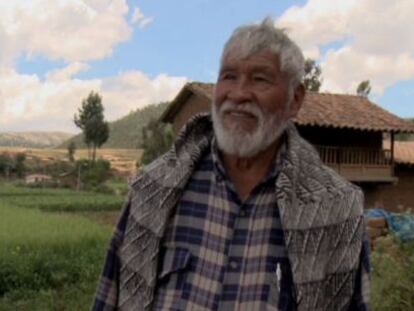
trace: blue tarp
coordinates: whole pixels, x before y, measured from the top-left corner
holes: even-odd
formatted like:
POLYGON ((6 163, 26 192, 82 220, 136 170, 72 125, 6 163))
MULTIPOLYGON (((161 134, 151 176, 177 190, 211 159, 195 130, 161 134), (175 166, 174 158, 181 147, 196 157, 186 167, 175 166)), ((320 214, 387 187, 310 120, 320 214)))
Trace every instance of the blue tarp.
POLYGON ((385 210, 377 208, 373 208, 375 209, 370 209, 365 212, 365 218, 384 217, 388 224, 389 229, 399 240, 403 241, 407 241, 414 240, 414 215, 410 214, 402 213, 395 213, 389 212, 385 210))

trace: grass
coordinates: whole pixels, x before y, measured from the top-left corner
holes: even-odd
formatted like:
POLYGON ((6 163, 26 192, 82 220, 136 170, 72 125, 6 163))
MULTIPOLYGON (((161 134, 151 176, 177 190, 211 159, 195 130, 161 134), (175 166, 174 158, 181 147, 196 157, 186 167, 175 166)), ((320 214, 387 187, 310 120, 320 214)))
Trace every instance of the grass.
POLYGON ((75 215, 46 213, 36 209, 16 208, 1 200, 0 210, 0 310, 87 310, 91 302, 102 265, 106 248, 111 232, 110 227, 101 226, 85 218, 75 215), (63 308, 58 306, 64 302, 63 308))
MULTIPOLYGON (((73 191, 66 189, 50 189, 17 187, 9 183, 0 183, 0 311, 25 310, 43 311, 88 310, 92 301, 114 221, 117 217, 123 197, 119 196, 73 191), (72 213, 61 213, 68 210, 72 213)), ((390 236, 377 242, 376 250, 372 254, 372 310, 381 311, 397 311, 414 310, 414 242, 402 244, 395 242, 390 236)), ((116 181, 112 186, 123 188, 116 181)))
POLYGON ((372 254, 371 259, 373 268, 372 275, 372 310, 379 311, 409 311, 414 310, 414 241, 402 244, 398 243, 390 236, 378 240, 376 249, 372 254))
POLYGON ((129 189, 128 184, 124 179, 116 178, 118 179, 112 178, 105 183, 109 188, 113 190, 113 194, 114 193, 122 195, 126 195, 129 189))
POLYGON ((0 196, 3 202, 7 202, 11 206, 27 208, 35 208, 47 211, 68 211, 72 212, 89 211, 110 211, 119 210, 124 201, 124 196, 120 195, 102 194, 94 192, 79 192, 68 189, 33 188, 19 187, 9 183, 0 183, 0 196))

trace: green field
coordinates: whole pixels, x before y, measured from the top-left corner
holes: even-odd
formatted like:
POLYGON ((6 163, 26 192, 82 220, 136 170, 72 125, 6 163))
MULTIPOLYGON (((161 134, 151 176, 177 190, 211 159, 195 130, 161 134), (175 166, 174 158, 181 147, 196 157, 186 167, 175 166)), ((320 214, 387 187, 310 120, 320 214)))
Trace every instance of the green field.
POLYGON ((102 194, 94 192, 89 192, 81 191, 79 192, 68 189, 34 188, 18 187, 8 183, 3 183, 0 187, 0 195, 1 201, 6 203, 10 206, 41 209, 41 210, 54 212, 61 211, 71 212, 82 211, 100 211, 119 210, 124 200, 124 196, 102 194))
MULTIPOLYGON (((19 187, 0 181, 0 311, 30 310, 39 311, 55 310, 60 311, 79 311, 88 310, 92 301, 112 229, 123 201, 121 196, 81 192, 64 189, 48 189, 19 187)), ((414 242, 402 244, 398 243, 390 236, 379 241, 371 257, 373 266, 372 279, 372 310, 381 311, 395 311, 414 310, 414 242)))
POLYGON ((84 217, 85 212, 92 211, 120 209, 123 199, 117 196, 92 193, 80 193, 68 190, 54 189, 35 189, 16 187, 8 183, 0 183, 0 310, 88 310, 92 301, 97 282, 102 266, 106 248, 112 231, 111 226, 99 224, 84 217))

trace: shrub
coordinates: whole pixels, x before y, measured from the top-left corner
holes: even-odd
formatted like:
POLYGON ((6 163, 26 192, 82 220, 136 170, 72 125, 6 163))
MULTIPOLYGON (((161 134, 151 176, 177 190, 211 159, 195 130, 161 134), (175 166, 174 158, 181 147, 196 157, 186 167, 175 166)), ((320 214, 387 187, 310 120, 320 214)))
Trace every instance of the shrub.
POLYGON ((106 181, 111 175, 111 166, 109 161, 100 159, 94 163, 87 160, 81 160, 77 161, 77 170, 81 177, 82 182, 86 188, 96 186, 106 181))
POLYGON ((376 248, 371 257, 373 269, 372 276, 372 309, 378 311, 387 311, 391 310, 396 311, 414 310, 414 251, 414 242, 401 244, 398 244, 389 236, 378 240, 376 248))
POLYGON ((90 189, 93 191, 97 193, 106 194, 111 194, 111 195, 115 194, 115 190, 109 186, 105 184, 100 184, 90 189))

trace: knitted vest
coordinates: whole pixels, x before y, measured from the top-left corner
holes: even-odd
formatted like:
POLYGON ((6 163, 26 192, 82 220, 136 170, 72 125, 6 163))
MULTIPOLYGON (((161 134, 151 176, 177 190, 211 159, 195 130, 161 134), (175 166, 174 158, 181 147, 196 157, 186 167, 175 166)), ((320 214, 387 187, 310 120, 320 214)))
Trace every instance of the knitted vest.
MULTIPOLYGON (((276 193, 288 256, 291 266, 298 311, 330 310, 335 311, 348 309, 354 290, 363 236, 363 195, 359 189, 345 180, 332 170, 324 166, 314 148, 299 136, 293 124, 289 124, 287 131, 287 152, 276 182, 276 193)), ((213 132, 210 117, 201 115, 193 118, 181 133, 172 149, 162 157, 145 168, 132 185, 129 199, 130 213, 124 238, 118 254, 120 258, 120 275, 118 309, 123 311, 138 310, 151 310, 156 285, 160 243, 168 223, 201 156, 209 147, 213 132)))

